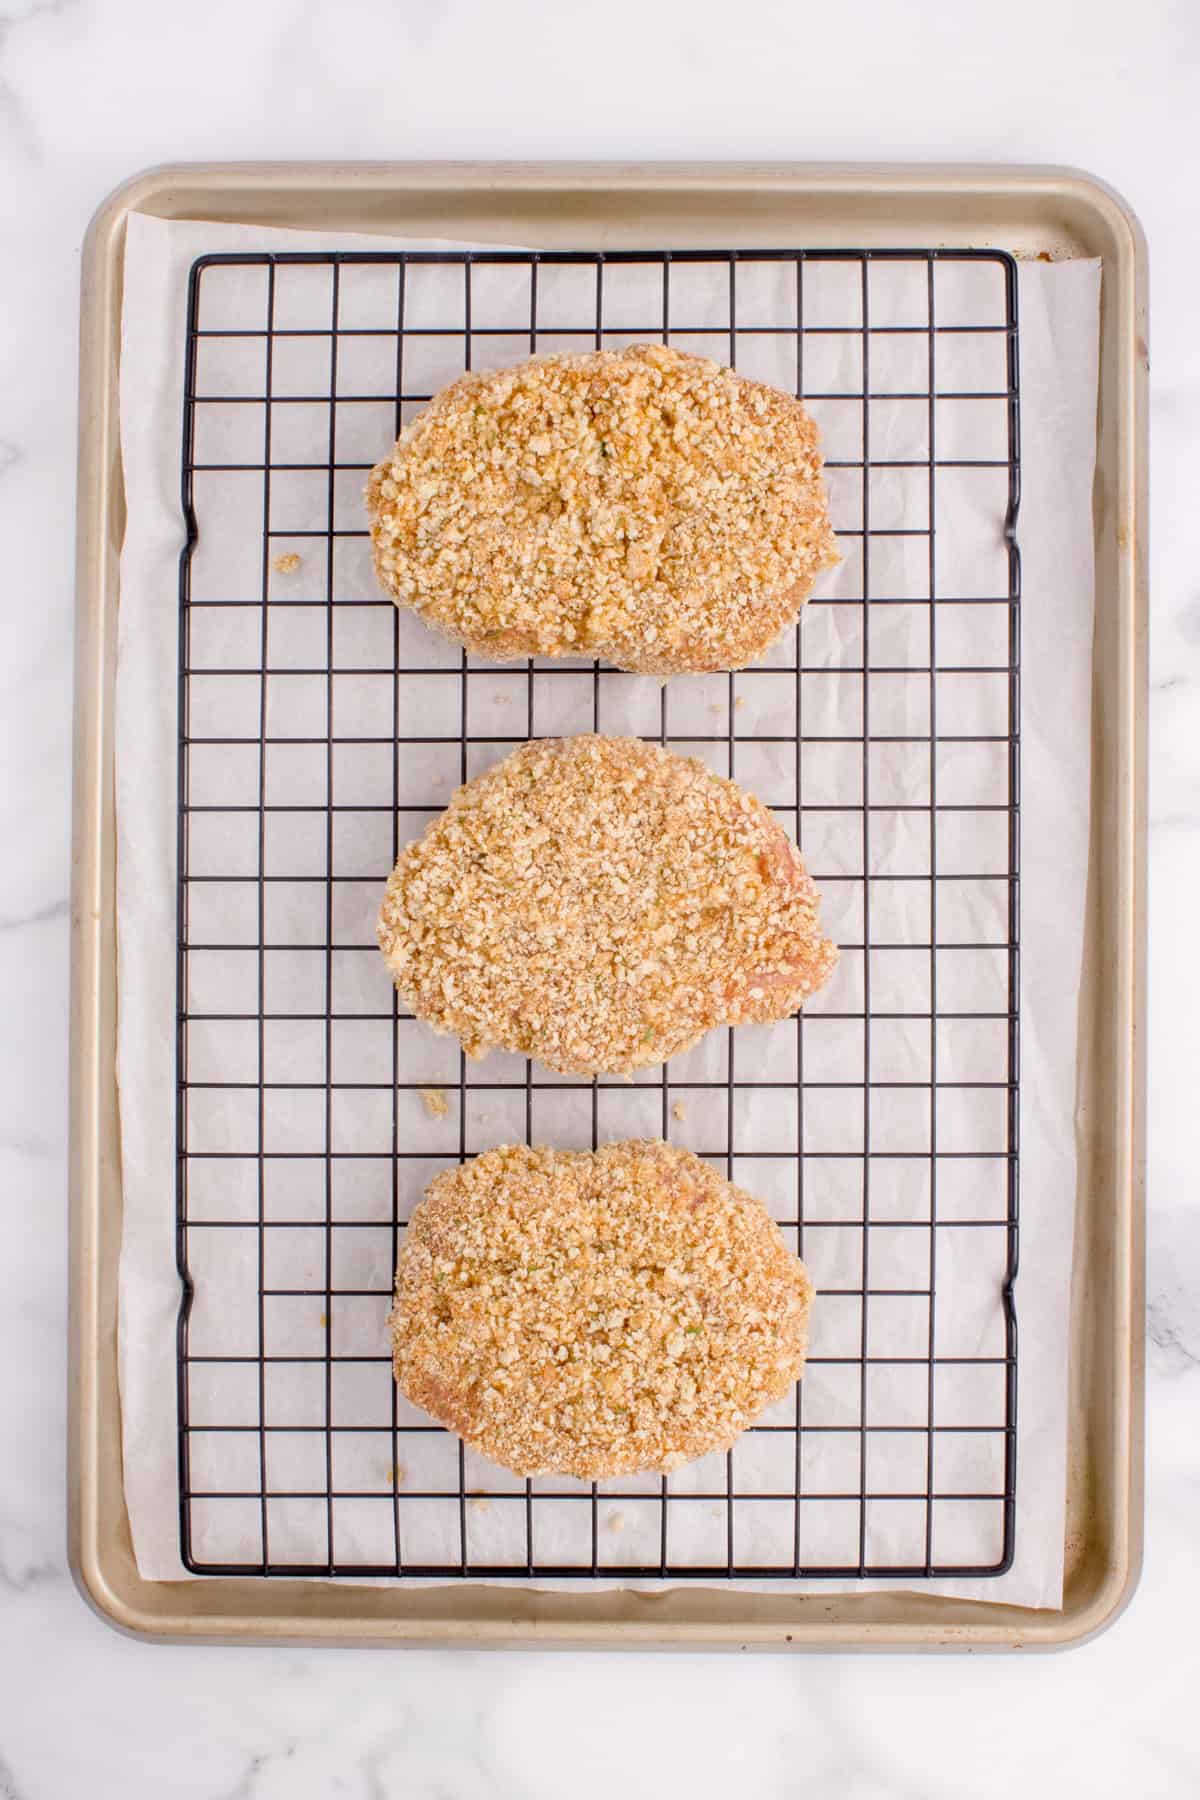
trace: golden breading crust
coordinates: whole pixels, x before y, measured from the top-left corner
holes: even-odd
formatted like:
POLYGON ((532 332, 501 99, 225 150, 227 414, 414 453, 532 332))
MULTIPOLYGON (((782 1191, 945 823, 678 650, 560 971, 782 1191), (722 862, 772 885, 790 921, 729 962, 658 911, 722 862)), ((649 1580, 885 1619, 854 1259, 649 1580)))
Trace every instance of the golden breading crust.
POLYGON ((558 1473, 588 1479, 667 1469, 729 1445, 763 1409, 782 1398, 802 1372, 813 1286, 761 1203, 727 1182, 691 1152, 656 1141, 625 1141, 587 1153, 504 1145, 436 1177, 413 1214, 399 1258, 392 1326, 395 1379, 406 1396, 491 1460, 522 1475, 558 1473))
POLYGON ((418 1016, 459 1037, 470 1056, 497 1046, 532 1057, 565 1074, 621 1073, 667 1060, 716 1025, 787 1018, 827 979, 837 961, 837 947, 819 932, 818 894, 793 843, 759 800, 698 762, 636 739, 585 736, 530 742, 456 792, 448 809, 402 852, 386 888, 378 924, 379 942, 400 993, 418 1016))
POLYGON ((799 401, 711 361, 644 344, 621 351, 539 358, 515 368, 466 376, 436 396, 370 476, 367 496, 377 575, 389 594, 476 654, 499 661, 528 656, 586 655, 627 670, 662 673, 725 670, 750 663, 796 618, 821 569, 837 561, 813 421, 799 401))

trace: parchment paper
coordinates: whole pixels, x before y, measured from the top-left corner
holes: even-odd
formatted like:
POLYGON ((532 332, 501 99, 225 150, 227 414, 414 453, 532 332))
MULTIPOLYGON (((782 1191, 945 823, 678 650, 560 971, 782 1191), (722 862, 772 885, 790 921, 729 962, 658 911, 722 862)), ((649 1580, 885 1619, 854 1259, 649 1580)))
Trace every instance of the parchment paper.
MULTIPOLYGON (((1060 1605, 1064 1530, 1067 1313, 1076 1172, 1074 1142, 1075 1043, 1088 835, 1089 705, 1093 601, 1091 495, 1095 442, 1099 262, 1022 266, 1020 296, 1023 489, 1019 526, 1023 573, 1021 1262, 1016 1294, 1020 1335, 1016 1557, 1012 1570, 998 1579, 919 1583, 920 1591, 1048 1607, 1060 1605)), ((195 256, 223 250, 462 248, 451 244, 162 221, 134 216, 129 220, 122 319, 121 438, 128 521, 121 562, 117 706, 119 1072, 124 1195, 119 1342, 126 1497, 139 1569, 150 1579, 180 1579, 174 1340, 180 1289, 175 1266, 174 1133, 177 564, 182 540, 179 488, 180 417, 187 275, 195 256)), ((938 556, 968 561, 981 532, 978 506, 942 504, 938 517, 938 556)), ((710 729, 700 677, 671 685, 681 736, 710 729)), ((812 606, 803 626, 816 646, 827 631, 831 668, 839 661, 839 608, 812 606)), ((222 1117, 206 1121, 211 1145, 231 1144, 236 1124, 222 1117)), ((918 1066, 922 1046, 901 1031, 894 1053, 918 1066)), ((473 1150, 512 1134, 484 1119, 473 1150)), ((939 1298, 954 1291, 953 1257, 939 1266, 939 1298)), ((967 918, 962 935, 994 933, 995 918, 967 918)), ((849 702, 830 681, 824 688, 835 720, 849 702)), ((995 456, 995 447, 972 449, 968 438, 942 454, 995 456)), ((873 442, 873 454, 905 454, 899 436, 890 449, 873 442)), ((821 859, 803 832, 801 845, 814 869, 821 859)), ((635 720, 613 719, 604 729, 639 729, 635 720)), ((790 1585, 829 1593, 833 1583, 818 1581, 790 1585)), ((491 694, 481 694, 503 705, 503 674, 491 694)), ((886 625, 904 634, 903 608, 886 625)), ((896 799, 912 798, 899 774, 896 799)), ((496 728, 524 736, 523 722, 496 728)), ((959 1545, 966 1562, 981 1546, 959 1545)), ((588 728, 569 719, 552 729, 588 728)), ((886 1526, 876 1549, 887 1558, 886 1526)))

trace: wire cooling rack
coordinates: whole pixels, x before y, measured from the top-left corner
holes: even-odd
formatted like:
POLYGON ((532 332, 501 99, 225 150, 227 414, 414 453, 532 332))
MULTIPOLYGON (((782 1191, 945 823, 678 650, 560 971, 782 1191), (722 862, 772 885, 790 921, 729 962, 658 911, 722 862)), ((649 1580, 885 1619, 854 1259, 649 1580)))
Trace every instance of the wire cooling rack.
POLYGON ((194 1573, 378 1577, 944 1577, 1003 1573, 1013 1558, 1015 1496, 1019 746, 1018 375, 1015 265, 1000 252, 789 251, 210 255, 192 268, 187 327, 179 657, 178 1026, 179 1472, 181 1555, 194 1573), (695 350, 802 394, 822 429, 841 566, 784 641, 752 670, 659 683, 580 662, 496 668, 465 656, 392 607, 373 581, 361 498, 366 472, 433 392, 464 369, 653 339, 695 350), (632 731, 696 755, 755 789, 799 839, 843 955, 834 981, 795 1021, 725 1032, 633 1082, 567 1080, 503 1054, 475 1064, 400 1010, 373 937, 377 901, 397 851, 465 780, 527 737, 585 730, 632 731), (592 1484, 512 1477, 480 1460, 396 1395, 384 1327, 400 1233, 432 1172, 496 1142, 522 1138, 578 1147, 622 1135, 660 1135, 694 1148, 767 1202, 819 1289, 806 1380, 725 1453, 660 1476, 592 1484))

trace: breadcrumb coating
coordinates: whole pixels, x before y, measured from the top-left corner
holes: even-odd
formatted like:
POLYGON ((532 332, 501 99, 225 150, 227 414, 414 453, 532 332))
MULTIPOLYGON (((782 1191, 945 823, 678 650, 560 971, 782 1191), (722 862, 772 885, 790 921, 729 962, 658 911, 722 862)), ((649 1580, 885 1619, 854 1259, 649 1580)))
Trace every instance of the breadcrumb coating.
POLYGON ((530 742, 455 793, 448 808, 401 854, 386 888, 378 923, 378 940, 401 996, 420 1018, 458 1037, 471 1057, 500 1046, 569 1074, 620 1073, 665 1061, 718 1025, 786 1018, 827 979, 837 960, 836 946, 820 934, 817 892, 794 845, 761 801, 698 762, 636 739, 588 736, 530 742))
POLYGON ((660 346, 642 344, 625 350, 538 358, 511 369, 467 375, 437 395, 372 473, 366 490, 376 570, 385 590, 474 653, 498 662, 528 656, 586 655, 631 671, 663 673, 736 669, 757 658, 797 616, 821 569, 836 562, 815 423, 798 400, 710 361, 660 346))
POLYGON ((784 1396, 802 1372, 813 1286, 761 1203, 723 1179, 691 1152, 656 1141, 624 1141, 587 1153, 504 1145, 436 1177, 412 1217, 399 1258, 391 1327, 395 1379, 406 1396, 488 1458, 521 1475, 558 1473, 590 1480, 675 1466, 731 1444, 762 1410, 784 1396))

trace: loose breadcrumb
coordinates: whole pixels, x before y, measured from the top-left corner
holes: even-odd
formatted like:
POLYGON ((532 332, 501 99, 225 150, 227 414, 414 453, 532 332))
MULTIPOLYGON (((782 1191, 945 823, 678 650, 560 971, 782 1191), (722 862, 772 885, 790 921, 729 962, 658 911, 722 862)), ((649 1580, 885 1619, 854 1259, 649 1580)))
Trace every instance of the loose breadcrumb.
POLYGON ((480 1494, 470 1496, 468 1503, 469 1507, 474 1511, 480 1513, 489 1512, 491 1503, 489 1497, 480 1494))
POLYGON ((413 1214, 400 1254, 391 1324, 395 1379, 406 1396, 488 1458, 522 1475, 558 1473, 588 1479, 670 1468, 730 1444, 765 1408, 783 1397, 802 1371, 812 1287, 762 1203, 728 1183, 693 1153, 658 1142, 630 1140, 585 1153, 505 1145, 435 1177, 413 1214))
POLYGON ((678 1122, 682 1123, 686 1121, 687 1117, 687 1110, 685 1104, 682 1100, 676 1100, 672 1107, 672 1116, 678 1122))
POLYGON ((432 1118, 442 1118, 447 1116, 449 1109, 448 1102, 445 1095, 440 1089, 428 1087, 418 1089, 419 1096, 428 1115, 432 1118))
POLYGON ((367 496, 376 572, 386 591, 474 653, 499 661, 532 655, 598 657, 630 671, 669 672, 739 668, 757 657, 797 616, 820 570, 836 562, 815 423, 798 400, 710 361, 653 344, 534 360, 517 367, 466 376, 438 394, 369 477, 367 496))
POLYGON ((273 558, 272 568, 278 573, 284 575, 296 572, 301 566, 301 556, 293 551, 273 558))
POLYGON ((625 1528, 625 1515, 619 1511, 612 1511, 606 1517, 606 1529, 613 1533, 620 1533, 625 1528))
POLYGON ((787 1018, 828 978, 838 951, 819 931, 818 895, 793 844, 760 801, 699 763, 634 739, 585 736, 529 743, 455 793, 448 808, 401 856, 386 888, 378 924, 379 942, 401 995, 419 1017, 458 1036, 471 1057, 499 1045, 566 1073, 624 1072, 666 1060, 719 1024, 787 1018))

